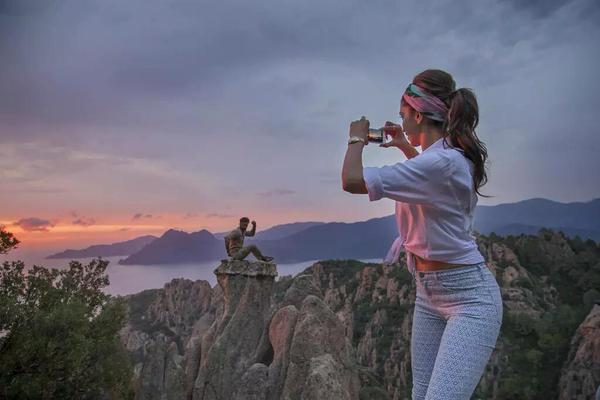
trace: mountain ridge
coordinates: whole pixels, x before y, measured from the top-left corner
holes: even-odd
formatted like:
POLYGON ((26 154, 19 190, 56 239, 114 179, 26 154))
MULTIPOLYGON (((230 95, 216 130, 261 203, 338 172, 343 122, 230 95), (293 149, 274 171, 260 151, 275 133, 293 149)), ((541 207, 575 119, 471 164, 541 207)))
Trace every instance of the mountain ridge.
MULTIPOLYGON (((279 262, 297 262, 320 258, 372 258, 383 257, 397 234, 394 214, 388 216, 372 218, 364 221, 348 222, 298 222, 276 225, 247 238, 246 243, 255 243, 267 254, 275 256, 279 262)), ((600 197, 587 202, 562 203, 542 198, 532 198, 513 203, 505 203, 492 206, 478 205, 475 210, 474 223, 474 230, 481 234, 495 233, 501 235, 535 234, 542 228, 556 229, 571 237, 578 235, 583 239, 590 239, 600 242, 600 197)), ((168 229, 161 237, 147 243, 130 254, 117 254, 129 256, 119 262, 123 264, 151 264, 208 261, 217 260, 226 256, 223 243, 218 243, 227 232, 213 234, 205 229, 190 233, 175 229, 168 229), (151 247, 158 247, 166 253, 160 254, 158 248, 151 247)), ((62 253, 64 258, 89 257, 84 249, 53 254, 55 259, 62 253)))

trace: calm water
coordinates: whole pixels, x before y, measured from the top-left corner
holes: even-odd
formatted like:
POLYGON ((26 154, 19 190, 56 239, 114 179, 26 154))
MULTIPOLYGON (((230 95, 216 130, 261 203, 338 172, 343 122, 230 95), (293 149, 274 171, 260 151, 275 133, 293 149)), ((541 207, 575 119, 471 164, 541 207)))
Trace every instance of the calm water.
MULTIPOLYGON (((213 270, 219 265, 220 261, 211 262, 169 265, 119 265, 117 261, 125 256, 105 257, 109 262, 107 269, 110 283, 103 291, 115 295, 122 295, 136 293, 146 289, 161 288, 168 282, 175 278, 185 278, 193 280, 207 280, 211 286, 216 285, 216 279, 213 270)), ((28 268, 35 265, 58 268, 66 268, 70 260, 66 259, 43 259, 44 255, 22 254, 9 254, 0 257, 0 262, 7 260, 23 260, 28 268)), ((319 260, 312 260, 299 263, 277 265, 279 276, 292 275, 298 274, 319 260)), ((77 259, 84 265, 89 263, 93 258, 77 259)), ((369 262, 380 262, 380 259, 369 259, 360 261, 369 262)), ((248 259, 252 260, 251 255, 248 259)))

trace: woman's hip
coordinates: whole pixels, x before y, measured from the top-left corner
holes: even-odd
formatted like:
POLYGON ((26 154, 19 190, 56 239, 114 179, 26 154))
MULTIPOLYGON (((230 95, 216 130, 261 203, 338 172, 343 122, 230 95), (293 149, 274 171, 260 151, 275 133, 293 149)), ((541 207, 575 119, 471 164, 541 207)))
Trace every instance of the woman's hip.
POLYGON ((417 289, 417 300, 418 306, 436 312, 441 316, 447 319, 458 314, 476 317, 490 318, 500 324, 502 320, 502 300, 500 288, 494 276, 483 261, 482 263, 454 269, 441 271, 423 272, 416 271, 414 276, 417 289))

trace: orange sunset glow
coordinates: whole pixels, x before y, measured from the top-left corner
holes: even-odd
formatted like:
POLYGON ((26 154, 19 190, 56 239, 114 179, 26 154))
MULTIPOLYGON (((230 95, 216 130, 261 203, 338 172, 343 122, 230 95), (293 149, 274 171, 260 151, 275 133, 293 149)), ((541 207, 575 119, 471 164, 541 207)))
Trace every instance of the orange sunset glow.
MULTIPOLYGON (((314 216, 307 212, 298 212, 287 215, 267 214, 219 214, 197 215, 190 213, 184 215, 163 213, 155 215, 147 214, 119 218, 106 218, 101 222, 96 222, 96 219, 70 218, 45 219, 36 217, 29 220, 16 218, 0 220, 0 226, 4 226, 21 241, 20 249, 33 249, 37 250, 50 249, 63 250, 61 249, 85 247, 95 244, 106 244, 128 240, 144 235, 153 235, 159 237, 167 230, 174 229, 190 232, 205 229, 213 233, 231 230, 237 225, 240 217, 246 215, 257 221, 257 230, 263 230, 286 220, 293 221, 297 220, 308 221, 314 216)), ((326 216, 322 216, 318 221, 326 221, 326 216)))

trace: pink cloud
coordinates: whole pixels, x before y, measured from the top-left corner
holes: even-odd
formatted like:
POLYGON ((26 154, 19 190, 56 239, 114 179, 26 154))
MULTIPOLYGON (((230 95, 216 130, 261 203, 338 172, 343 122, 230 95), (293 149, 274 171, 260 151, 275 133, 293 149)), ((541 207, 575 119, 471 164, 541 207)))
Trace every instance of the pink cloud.
POLYGON ((154 216, 156 215, 151 214, 135 213, 132 218, 133 220, 150 219, 154 218, 157 219, 162 218, 162 216, 158 215, 154 216))
POLYGON ((90 226, 95 224, 95 219, 90 217, 87 217, 79 215, 76 211, 71 211, 70 214, 75 220, 72 221, 72 224, 84 226, 90 226))
POLYGON ((71 222, 74 223, 72 224, 86 226, 90 226, 95 224, 95 220, 93 218, 81 217, 71 222))
POLYGON ((49 231, 48 227, 49 228, 54 226, 55 224, 49 220, 44 219, 36 217, 30 217, 26 218, 22 218, 12 224, 18 226, 26 231, 49 231))

